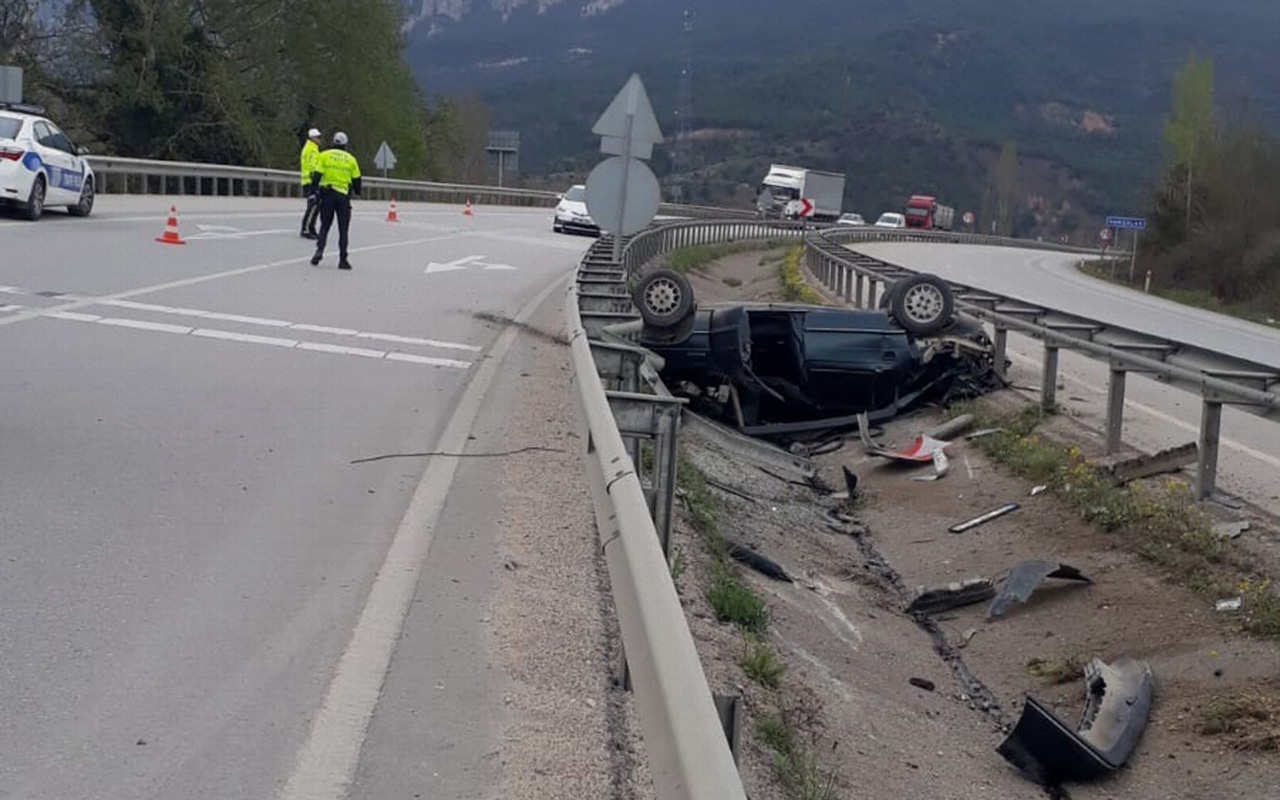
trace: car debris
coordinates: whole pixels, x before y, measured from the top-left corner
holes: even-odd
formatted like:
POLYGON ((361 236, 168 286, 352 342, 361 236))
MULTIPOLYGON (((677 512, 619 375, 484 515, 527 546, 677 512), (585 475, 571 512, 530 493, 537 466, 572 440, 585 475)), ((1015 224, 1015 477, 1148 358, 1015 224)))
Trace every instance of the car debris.
POLYGON ((1001 433, 1005 430, 1000 427, 993 427, 979 430, 966 435, 965 440, 970 441, 986 437, 1000 433, 1001 433))
POLYGON ((906 608, 907 614, 934 614, 985 601, 995 596, 996 590, 992 581, 985 578, 973 578, 960 582, 952 582, 941 586, 919 587, 906 608))
POLYGON ((908 683, 911 685, 926 691, 933 692, 936 688, 936 684, 932 681, 927 679, 916 677, 912 677, 908 679, 908 683))
POLYGON ((781 565, 746 545, 730 542, 727 545, 729 555, 736 560, 765 576, 783 582, 794 583, 793 579, 781 565))
POLYGON ((1242 607, 1243 598, 1239 596, 1233 598, 1218 600, 1215 604, 1215 610, 1218 612, 1230 612, 1239 611, 1242 607))
POLYGON ((1250 529, 1250 522, 1246 521, 1235 521, 1233 522, 1220 522, 1213 525, 1211 529, 1214 534, 1220 538, 1225 539, 1235 539, 1250 529))
POLYGON ((940 448, 934 451, 932 458, 934 466, 934 473, 929 475, 919 476, 914 476, 911 480, 924 482, 939 480, 947 474, 949 469, 949 461, 944 450, 940 448))
POLYGON ((1029 495, 1033 497, 1038 495, 1044 492, 1048 489, 1048 485, 1036 485, 1030 490, 1029 495))
POLYGON ((1045 705, 1028 695, 1019 721, 996 750, 1032 782, 1047 786, 1055 786, 1065 782, 1082 782, 1094 780, 1113 774, 1127 762, 1139 740, 1148 720, 1154 694, 1154 679, 1149 665, 1124 656, 1109 665, 1095 658, 1085 668, 1086 701, 1079 729, 1074 731, 1045 705))
POLYGON ((1088 583, 1092 583, 1092 579, 1085 575, 1077 568, 1063 563, 1044 560, 1027 560, 1016 565, 1002 583, 998 592, 988 608, 987 619, 992 619, 1004 615, 1015 602, 1025 602, 1044 580, 1052 578, 1088 583))
POLYGON ((1015 502, 1009 502, 993 510, 961 523, 952 526, 947 530, 952 533, 962 533, 1019 509, 1021 505, 1015 502))
POLYGON ((973 414, 963 414, 942 423, 927 431, 927 435, 937 439, 948 440, 964 432, 974 424, 975 418, 973 414))
POLYGON ((1198 447, 1196 442, 1190 442, 1183 445, 1159 451, 1150 455, 1145 454, 1102 465, 1105 470, 1117 484, 1123 485, 1138 479, 1168 472, 1175 472, 1186 466, 1196 462, 1198 455, 1198 447))
POLYGON ((898 281, 917 302, 885 309, 838 308, 790 303, 691 304, 692 289, 684 275, 661 269, 641 279, 631 297, 644 319, 637 342, 661 358, 660 376, 672 393, 689 399, 694 409, 750 435, 789 442, 812 437, 813 433, 854 427, 858 413, 867 412, 871 422, 880 422, 927 401, 942 402, 977 396, 1006 385, 994 369, 994 346, 979 322, 955 313, 949 286, 934 275, 915 275, 898 281))

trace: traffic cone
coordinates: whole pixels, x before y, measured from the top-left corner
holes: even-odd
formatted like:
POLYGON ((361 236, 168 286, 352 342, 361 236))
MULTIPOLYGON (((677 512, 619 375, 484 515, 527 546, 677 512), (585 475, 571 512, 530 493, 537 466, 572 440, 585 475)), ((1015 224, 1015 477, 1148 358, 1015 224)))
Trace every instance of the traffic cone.
POLYGON ((463 213, 464 216, 473 216, 470 198, 469 200, 469 196, 466 201, 463 213))
POLYGON ((161 236, 156 237, 155 241, 161 243, 175 245, 185 245, 186 241, 181 238, 178 232, 176 206, 171 206, 170 211, 165 230, 161 236))
POLYGON ((393 196, 390 201, 390 207, 386 219, 387 222, 398 222, 398 218, 396 201, 393 196))

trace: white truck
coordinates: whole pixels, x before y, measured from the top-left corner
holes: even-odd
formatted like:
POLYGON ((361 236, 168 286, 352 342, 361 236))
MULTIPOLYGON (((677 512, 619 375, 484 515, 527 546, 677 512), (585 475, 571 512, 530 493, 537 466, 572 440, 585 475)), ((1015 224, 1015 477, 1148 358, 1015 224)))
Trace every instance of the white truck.
POLYGON ((814 207, 808 219, 830 222, 838 219, 842 212, 845 178, 843 174, 775 164, 762 181, 757 201, 757 210, 762 219, 783 218, 795 219, 800 217, 806 200, 814 207))

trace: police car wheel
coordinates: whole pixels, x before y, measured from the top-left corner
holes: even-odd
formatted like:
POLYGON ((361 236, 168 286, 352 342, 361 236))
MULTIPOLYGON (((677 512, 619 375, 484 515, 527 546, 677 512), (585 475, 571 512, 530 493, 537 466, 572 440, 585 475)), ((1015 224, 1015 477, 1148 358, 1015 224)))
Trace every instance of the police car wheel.
POLYGON ((45 195, 45 184, 43 176, 38 176, 34 182, 27 202, 21 211, 21 216, 25 219, 31 221, 38 220, 42 215, 44 209, 45 195))
POLYGON ((83 217, 89 216, 93 208, 95 197, 95 191, 92 178, 87 178, 83 184, 79 200, 76 204, 68 207, 68 211, 72 216, 83 217))

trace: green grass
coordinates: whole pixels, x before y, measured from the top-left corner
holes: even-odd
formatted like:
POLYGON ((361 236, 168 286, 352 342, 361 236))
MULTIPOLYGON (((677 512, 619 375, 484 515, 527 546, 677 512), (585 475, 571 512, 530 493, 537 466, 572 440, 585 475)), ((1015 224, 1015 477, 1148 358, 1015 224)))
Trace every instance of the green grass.
POLYGON ((718 561, 713 568, 712 585, 707 594, 708 600, 720 621, 731 623, 745 631, 762 634, 767 629, 770 619, 770 613, 767 603, 749 587, 731 565, 718 561))
POLYGON ((755 251, 765 248, 770 243, 762 242, 731 242, 727 243, 694 245, 667 253, 664 258, 667 267, 682 274, 686 274, 692 271, 698 271, 715 262, 730 255, 745 252, 755 251))
POLYGON ((734 288, 738 287, 742 285, 741 279, 734 277, 730 276, 722 279, 722 282, 726 285, 734 288))
POLYGON ((1275 752, 1280 749, 1280 700, 1273 691, 1242 691, 1223 696, 1214 696, 1202 713, 1196 728, 1198 733, 1208 736, 1223 736, 1229 738, 1236 749, 1255 752, 1275 752))
MULTIPOLYGON (((1268 315, 1241 304, 1226 303, 1216 297, 1207 289, 1199 289, 1164 287, 1155 285, 1150 293, 1169 301, 1267 325, 1275 325, 1268 322, 1268 315)), ((1144 288, 1145 270, 1139 268, 1135 274, 1135 283, 1130 284, 1128 280, 1128 262, 1116 263, 1114 278, 1111 265, 1108 261, 1095 260, 1083 262, 1080 267, 1081 272, 1097 279, 1138 289, 1144 288)))
POLYGON ((790 798, 797 800, 837 800, 833 776, 822 768, 814 753, 800 742, 795 730, 779 717, 769 716, 761 719, 757 724, 757 732, 763 742, 773 753, 772 765, 775 773, 790 798))
POLYGON ((780 269, 780 278, 782 286, 782 298, 787 301, 814 304, 823 304, 823 298, 804 282, 800 265, 804 247, 795 247, 788 251, 780 269))
POLYGON ((1029 675, 1042 679, 1047 685, 1055 685, 1073 682, 1083 679, 1086 659, 1078 653, 1072 653, 1065 656, 1054 658, 1032 658, 1027 661, 1025 667, 1029 675))
POLYGON ((747 636, 745 643, 745 651, 739 660, 739 665, 750 680, 772 689, 778 689, 781 684, 781 678, 787 667, 779 661, 773 649, 765 643, 747 636))

